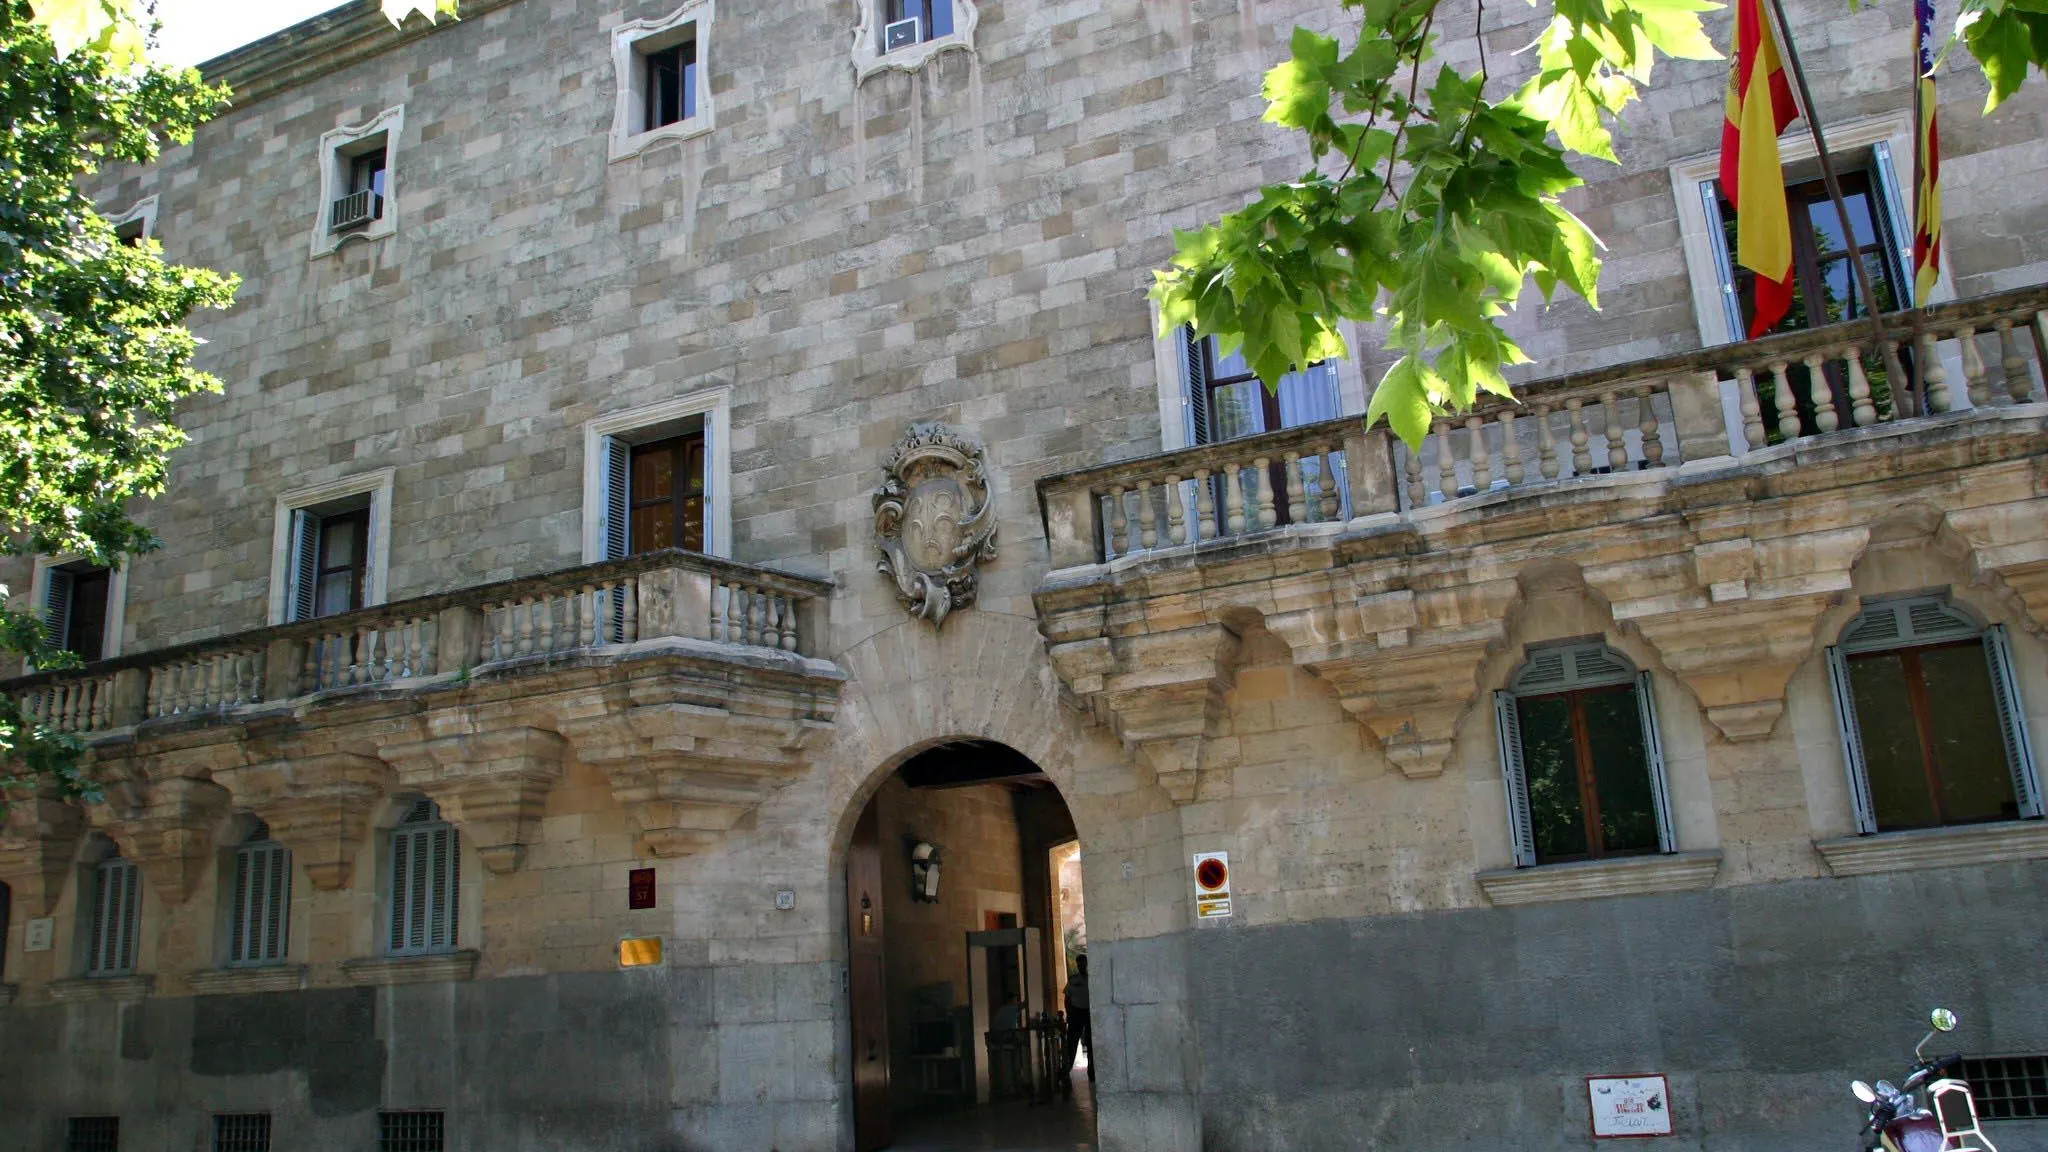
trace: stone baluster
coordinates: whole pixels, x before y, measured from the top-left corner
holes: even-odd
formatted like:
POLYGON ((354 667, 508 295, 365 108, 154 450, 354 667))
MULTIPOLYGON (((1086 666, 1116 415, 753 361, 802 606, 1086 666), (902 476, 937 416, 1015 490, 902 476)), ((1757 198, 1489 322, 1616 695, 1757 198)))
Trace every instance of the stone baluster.
POLYGON ((1423 467, 1420 451, 1403 444, 1401 449, 1404 459, 1404 474, 1409 507, 1413 510, 1423 507, 1428 503, 1428 491, 1423 478, 1423 467))
POLYGON ((1839 418, 1833 402, 1832 389, 1825 373, 1826 354, 1821 351, 1807 354, 1803 361, 1808 371, 1808 386, 1814 409, 1815 426, 1820 434, 1834 432, 1839 426, 1839 418))
POLYGON ((1195 473, 1196 511, 1196 535, 1199 540, 1213 539, 1220 535, 1217 524, 1213 485, 1210 470, 1206 468, 1196 468, 1195 473))
POLYGON ((1978 345, 1976 329, 1971 326, 1963 326, 1957 332, 1956 336, 1959 346, 1966 385, 1966 393, 1974 408, 1986 408, 1991 402, 1991 389, 1987 368, 1978 345))
POLYGON ((1496 418, 1501 431, 1503 464, 1503 475, 1509 487, 1522 486, 1525 476, 1523 459, 1514 424, 1517 415, 1511 410, 1502 410, 1496 418))
POLYGON ((94 719, 95 728, 102 729, 112 727, 112 705, 114 680, 99 682, 95 696, 94 719))
POLYGON ((1798 439, 1801 433, 1795 398, 1787 375, 1788 365, 1785 361, 1771 363, 1774 393, 1773 398, 1779 431, 1783 440, 1789 441, 1798 439))
POLYGON ((2000 341, 2002 366, 2006 391, 2013 403, 2025 403, 2030 399, 2034 385, 2012 320, 1999 320, 1996 325, 2000 341))
POLYGON ((1952 399, 1945 369, 1937 352, 1934 333, 1922 332, 1918 341, 1919 354, 1916 361, 1920 366, 1924 392, 1930 413, 1945 413, 1952 410, 1952 399))
POLYGON ((1341 500, 1338 492, 1337 473, 1333 463, 1332 451, 1328 446, 1317 450, 1317 479, 1319 520, 1326 522, 1337 520, 1341 512, 1341 500))
POLYGON ((622 634, 624 641, 630 642, 639 640, 637 616, 637 580, 629 578, 621 582, 624 600, 622 634))
POLYGON ((148 673, 145 706, 145 715, 152 718, 164 715, 164 677, 162 669, 153 669, 148 673))
POLYGON ((1173 545, 1187 544, 1187 531, 1182 478, 1177 474, 1168 474, 1164 491, 1168 538, 1173 545))
POLYGON ((729 604, 731 592, 730 586, 722 581, 714 582, 711 593, 710 614, 710 638, 716 642, 729 642, 729 604))
POLYGON ((1583 410, 1583 399, 1574 397, 1566 401, 1570 432, 1572 475, 1577 477, 1587 475, 1591 469, 1590 437, 1586 425, 1583 410))
POLYGON ((1242 534, 1245 530, 1244 494, 1240 482, 1241 465, 1233 462, 1225 464, 1225 497, 1227 517, 1227 532, 1232 535, 1242 534))
POLYGON ((1147 479, 1141 479, 1138 483, 1136 494, 1140 532, 1139 541, 1144 549, 1149 550, 1156 548, 1158 541, 1156 526, 1156 515, 1153 504, 1152 483, 1147 479))
POLYGON ((1608 391, 1601 395, 1603 427, 1602 431, 1607 447, 1608 469, 1612 472, 1620 472, 1627 469, 1629 461, 1624 432, 1619 412, 1619 394, 1615 391, 1608 391))
POLYGON ((1276 498, 1271 473, 1271 461, 1269 456, 1261 456, 1254 459, 1254 476, 1252 481, 1257 491, 1257 524, 1259 529, 1270 529, 1277 523, 1276 498))
POLYGON ((782 606, 781 619, 781 648, 785 651, 795 652, 798 646, 797 617, 796 605, 792 598, 784 597, 779 600, 782 606))
POLYGON ((1112 551, 1117 555, 1123 555, 1132 550, 1128 536, 1128 521, 1124 498, 1126 490, 1122 485, 1111 486, 1109 497, 1110 509, 1110 539, 1112 551))
POLYGON ((1493 479, 1490 454, 1485 435, 1486 422, 1483 417, 1475 414, 1467 416, 1465 423, 1468 434, 1468 451, 1473 477, 1472 491, 1482 493, 1488 491, 1492 486, 1493 479))
POLYGON ((1435 438, 1436 452, 1437 489, 1442 499, 1447 501, 1456 497, 1459 489, 1449 423, 1444 420, 1437 420, 1432 427, 1432 434, 1435 438))
POLYGON ((1286 483, 1286 506, 1289 522, 1296 524, 1308 522, 1308 515, 1305 500, 1305 486, 1302 474, 1299 451, 1291 450, 1283 454, 1286 483))
POLYGON ((517 633, 516 655, 521 656, 531 655, 534 650, 534 620, 536 601, 531 596, 520 600, 515 608, 517 633))
POLYGON ((1550 419, 1551 409, 1548 404, 1538 404, 1535 409, 1535 417, 1537 425, 1537 442, 1539 473, 1545 480, 1556 480, 1562 472, 1550 419))
POLYGON ((1863 365, 1861 347, 1852 345, 1846 351, 1843 358, 1843 367, 1850 404, 1850 418, 1853 427, 1865 427, 1873 425, 1878 418, 1872 398, 1869 382, 1863 365))
POLYGON ((1750 369, 1745 367, 1736 369, 1736 378, 1738 397, 1743 424, 1743 433, 1746 446, 1751 450, 1757 450, 1767 446, 1767 437, 1753 375, 1750 369))
POLYGON ((1639 389, 1636 396, 1638 408, 1638 429, 1641 439, 1641 449, 1645 468, 1654 468, 1662 466, 1665 449, 1661 437, 1660 425, 1655 412, 1655 388, 1646 385, 1639 389))

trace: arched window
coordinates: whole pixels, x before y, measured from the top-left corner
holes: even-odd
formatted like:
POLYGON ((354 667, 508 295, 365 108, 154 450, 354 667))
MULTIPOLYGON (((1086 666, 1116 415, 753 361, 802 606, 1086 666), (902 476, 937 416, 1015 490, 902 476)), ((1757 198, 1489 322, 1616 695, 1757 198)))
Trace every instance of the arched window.
POLYGON ((95 865, 90 910, 90 927, 85 971, 87 976, 114 976, 132 974, 135 962, 140 896, 140 870, 115 850, 95 865))
POLYGON ((1598 642, 1530 649, 1528 660, 1504 690, 1495 693, 1497 725, 1517 867, 1566 861, 1676 851, 1650 681, 1619 655, 1598 642))
POLYGON ((2004 626, 1985 628, 1941 597, 1917 597, 1869 604, 1826 652, 1857 826, 1862 833, 2042 816, 2041 793, 2004 626))
POLYGON ((436 805, 428 799, 413 800, 401 824, 392 832, 389 955, 420 955, 451 951, 456 947, 459 897, 458 833, 442 819, 436 805))
POLYGON ((287 957, 291 890, 291 852, 282 844, 273 839, 267 826, 259 820, 247 838, 235 849, 228 964, 234 967, 282 963, 287 957))

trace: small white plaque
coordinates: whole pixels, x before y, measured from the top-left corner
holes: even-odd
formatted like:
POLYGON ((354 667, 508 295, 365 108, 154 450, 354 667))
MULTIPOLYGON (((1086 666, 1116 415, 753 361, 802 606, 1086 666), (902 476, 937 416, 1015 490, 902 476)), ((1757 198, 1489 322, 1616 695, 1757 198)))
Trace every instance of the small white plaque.
POLYGON ((1596 1138, 1633 1138, 1670 1136, 1673 1132, 1668 1083, 1663 1075, 1595 1076, 1587 1078, 1592 1134, 1596 1138))
POLYGON ((792 890, 778 890, 775 895, 775 906, 778 910, 785 911, 792 910, 795 906, 796 893, 792 890))
POLYGON ((29 920, 26 924, 24 952, 37 952, 48 951, 53 947, 55 930, 55 918, 39 918, 29 920))

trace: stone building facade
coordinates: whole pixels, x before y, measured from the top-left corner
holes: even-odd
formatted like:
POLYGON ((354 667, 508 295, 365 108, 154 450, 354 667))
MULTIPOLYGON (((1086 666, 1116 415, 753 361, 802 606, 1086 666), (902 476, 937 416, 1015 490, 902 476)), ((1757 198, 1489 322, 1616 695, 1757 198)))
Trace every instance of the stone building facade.
MULTIPOLYGON (((1260 119, 1259 81, 1296 25, 1342 27, 1339 6, 1294 0, 957 1, 898 41, 879 2, 469 0, 461 23, 396 32, 358 2, 212 62, 236 104, 152 169, 108 172, 101 202, 181 260, 243 275, 235 310, 194 320, 224 393, 188 404, 170 492, 139 512, 166 543, 103 581, 56 557, 8 573, 41 610, 63 589, 106 588, 93 666, 10 686, 89 743, 107 803, 16 802, 0 842, 8 911, 0 971, 0 1150, 62 1147, 75 1117, 117 1117, 126 1148, 207 1147, 213 1116, 268 1114, 281 1147, 373 1148, 386 1116, 439 1112, 451 1149, 820 1150, 856 1147, 847 852, 867 802, 906 805, 895 772, 922 751, 978 740, 1027 756, 1066 801, 1083 854, 1104 1150, 1576 1147, 1589 1142, 1588 1075, 1664 1073, 1676 1146, 1763 1150, 1852 1138, 1847 1079, 1895 1073, 1932 1002, 1962 1014, 1966 1050, 1990 1058, 2048 1053, 2048 997, 2036 976, 2048 843, 2037 800, 2048 753, 2048 396, 2041 379, 2048 100, 2031 87, 1988 119, 1969 73, 1941 76, 1948 264, 1932 298, 1885 330, 1837 324, 1735 347, 1711 188, 1725 68, 1674 64, 1624 121, 1622 156, 1571 200, 1609 246, 1601 312, 1569 302, 1516 319, 1533 364, 1520 407, 1488 406, 1409 452, 1358 421, 1378 354, 1306 373, 1256 436, 1193 411, 1189 364, 1224 370, 1202 346, 1155 336, 1143 289, 1180 228, 1196 226, 1306 162, 1260 119), (880 572, 883 469, 926 422, 979 453, 992 534, 936 625, 880 572), (1530 745, 1546 659, 1573 691, 1632 692, 1636 829, 1598 827, 1616 852, 1561 850, 1530 745), (1849 665, 1939 647, 1982 653, 1984 676, 1918 683, 1911 750, 1849 665), (1970 782, 1953 818, 1894 820, 1869 765, 1948 750, 1970 782), (1230 853, 1233 915, 1196 919, 1190 857, 1230 853), (660 941, 659 963, 624 966, 621 940, 660 941)), ((1837 155, 1869 213, 1858 254, 1893 263, 1911 169, 1906 8, 1845 13, 1817 0, 1789 5, 1837 155)), ((1487 8, 1489 59, 1512 60, 1540 12, 1487 8)), ((1813 165, 1788 136, 1788 182, 1813 165)))

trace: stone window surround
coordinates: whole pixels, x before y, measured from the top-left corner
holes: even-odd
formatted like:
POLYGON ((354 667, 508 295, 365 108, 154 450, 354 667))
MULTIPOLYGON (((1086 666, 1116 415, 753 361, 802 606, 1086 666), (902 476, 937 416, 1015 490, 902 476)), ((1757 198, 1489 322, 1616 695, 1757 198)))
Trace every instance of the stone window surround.
POLYGON ((131 222, 140 221, 142 225, 142 237, 146 239, 154 237, 160 201, 156 195, 151 195, 136 202, 118 215, 108 215, 108 222, 117 229, 131 222))
MULTIPOLYGON (((103 649, 97 656, 86 656, 87 660, 109 658, 120 655, 123 647, 122 634, 125 627, 125 604, 128 586, 128 564, 124 562, 110 569, 103 649)), ((51 571, 86 559, 82 553, 68 553, 55 556, 35 556, 29 597, 34 612, 40 617, 47 603, 51 571)))
POLYGON ((336 127, 323 134, 319 143, 320 189, 311 241, 310 258, 317 259, 337 251, 344 243, 354 240, 372 241, 392 234, 397 228, 399 193, 397 181, 397 160, 404 119, 403 103, 386 109, 362 124, 336 127), (382 216, 361 229, 336 234, 329 227, 329 212, 349 177, 347 162, 355 146, 381 134, 385 142, 385 190, 382 216))
POLYGON ((688 139, 711 131, 715 126, 715 112, 709 77, 710 32, 715 15, 715 0, 687 0, 667 16, 626 22, 611 30, 611 52, 614 71, 615 105, 609 141, 609 161, 624 160, 665 141, 688 139), (692 38, 696 44, 696 115, 654 129, 636 130, 645 113, 642 101, 645 54, 637 46, 652 40, 654 49, 665 48, 692 38))
POLYGON ((976 0, 933 0, 934 3, 952 2, 954 14, 954 29, 952 33, 887 53, 881 50, 883 0, 858 0, 859 21, 852 39, 852 60, 856 70, 856 87, 878 73, 890 70, 917 72, 937 54, 951 49, 975 53, 974 35, 980 19, 976 0))
POLYGON ((1474 878, 1491 904, 1503 906, 1628 895, 1685 892, 1711 888, 1717 876, 1723 858, 1719 849, 1651 855, 1618 857, 1483 871, 1474 878))
POLYGON ((2048 821, 2031 819, 1887 832, 1815 841, 1815 847, 1833 876, 1844 877, 1930 868, 1997 864, 2048 858, 2048 821))
POLYGON ((730 559, 731 541, 730 423, 731 388, 717 385, 664 401, 597 417, 584 424, 583 562, 594 563, 606 558, 604 524, 609 458, 604 441, 693 416, 703 416, 707 440, 705 456, 705 554, 730 559))
POLYGON ((363 601, 365 607, 381 604, 387 599, 391 506, 395 471, 389 467, 287 492, 277 497, 274 521, 267 624, 285 624, 290 597, 293 512, 364 494, 369 497, 368 553, 366 557, 363 601))
MULTIPOLYGON (((1147 299, 1153 333, 1153 373, 1161 425, 1161 451, 1174 451, 1192 446, 1188 398, 1188 371, 1185 343, 1178 331, 1160 334, 1160 316, 1158 303, 1147 299)), ((1368 395, 1358 351, 1362 347, 1357 326, 1348 324, 1347 336, 1354 354, 1336 360, 1340 417, 1361 416, 1367 411, 1368 395)))

